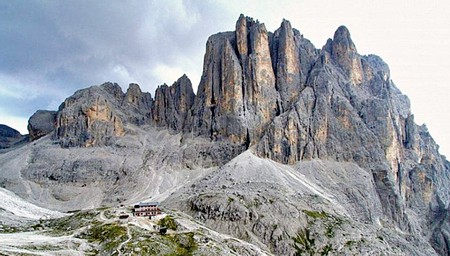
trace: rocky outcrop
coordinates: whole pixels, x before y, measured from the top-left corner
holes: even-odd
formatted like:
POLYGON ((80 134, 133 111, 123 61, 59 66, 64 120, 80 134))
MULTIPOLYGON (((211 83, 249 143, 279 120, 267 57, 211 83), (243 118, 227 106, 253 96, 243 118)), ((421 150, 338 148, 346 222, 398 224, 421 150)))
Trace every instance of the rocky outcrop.
POLYGON ((54 131, 55 127, 56 117, 56 111, 38 110, 29 118, 28 122, 28 126, 27 126, 31 142, 32 141, 36 140, 54 131))
POLYGON ((324 49, 330 53, 331 59, 335 62, 336 66, 342 69, 344 73, 350 80, 354 84, 360 84, 363 79, 363 74, 362 70, 361 59, 357 52, 356 48, 350 36, 350 32, 348 30, 345 26, 340 26, 336 31, 334 35, 333 40, 328 40, 326 46, 325 44, 324 49))
POLYGON ((196 135, 208 136, 212 140, 228 139, 239 144, 243 144, 247 139, 247 130, 244 121, 244 93, 242 85, 242 68, 230 42, 234 37, 232 33, 225 33, 211 36, 207 42, 203 74, 192 111, 191 122, 188 128, 196 135))
POLYGON ((122 137, 125 133, 124 124, 126 120, 124 113, 119 112, 124 95, 118 84, 106 83, 100 86, 94 86, 87 89, 77 91, 74 95, 66 99, 59 109, 57 117, 56 129, 53 137, 58 140, 62 147, 81 146, 86 147, 91 146, 110 145, 116 137, 122 137))
MULTIPOLYGON (((369 162, 383 162, 383 150, 379 145, 379 141, 362 119, 359 112, 352 104, 360 104, 355 102, 367 92, 351 87, 349 83, 343 82, 340 70, 327 60, 329 56, 329 52, 323 52, 311 70, 307 81, 307 85, 300 93, 292 107, 280 116, 276 117, 266 131, 264 136, 258 145, 258 152, 263 156, 285 163, 292 164, 299 161, 315 158, 330 159, 340 161, 356 161, 363 165, 369 162)), ((364 107, 359 105, 357 109, 364 107)))
MULTIPOLYGON (((411 114, 409 100, 395 86, 391 80, 388 66, 378 57, 373 55, 361 56, 357 53, 348 31, 345 27, 339 27, 333 39, 327 42, 309 73, 305 88, 301 91, 292 107, 284 113, 274 119, 257 145, 258 155, 289 164, 316 158, 325 159, 340 162, 354 162, 372 172, 377 192, 388 220, 407 232, 433 232, 428 226, 435 218, 435 211, 444 212, 448 210, 448 186, 442 185, 450 183, 448 163, 439 153, 425 128, 415 125, 411 114), (410 210, 425 218, 421 219, 414 215, 407 214, 410 210)), ((438 230, 441 244, 444 244, 446 235, 438 230)))
POLYGON ((275 75, 273 69, 269 43, 269 36, 264 25, 247 17, 241 16, 237 23, 235 32, 220 33, 210 37, 207 43, 203 73, 193 110, 192 117, 191 129, 195 135, 209 136, 213 140, 228 140, 245 148, 259 139, 266 126, 276 114, 279 111, 277 101, 279 97, 275 87, 275 75))
POLYGON ((151 111, 152 107, 152 99, 150 93, 143 93, 138 84, 131 84, 125 94, 118 84, 108 82, 98 86, 93 86, 89 88, 77 91, 74 95, 66 99, 59 109, 56 120, 56 128, 53 138, 58 141, 64 147, 84 147, 108 145, 112 144, 117 138, 125 135, 126 131, 126 124, 141 125, 150 123, 152 119, 151 111))
MULTIPOLYGON (((131 112, 136 114, 128 116, 128 122, 138 125, 147 124, 152 120, 152 108, 153 100, 151 94, 147 92, 143 93, 140 88, 138 84, 131 83, 123 99, 122 108, 129 108, 131 112)), ((119 95, 119 101, 121 98, 119 95)), ((120 95, 120 93, 117 94, 120 95)))
POLYGON ((304 87, 304 82, 301 78, 305 76, 302 72, 300 63, 301 59, 299 55, 299 49, 296 43, 294 32, 289 21, 283 20, 279 29, 275 31, 272 41, 272 54, 273 64, 276 76, 276 86, 282 101, 283 109, 288 109, 291 103, 295 102, 300 92, 304 87))
POLYGON ((119 85, 111 82, 78 91, 61 105, 56 118, 56 128, 53 139, 58 140, 62 147, 85 147, 111 145, 119 138, 124 136, 127 132, 127 125, 152 125, 167 128, 176 133, 181 132, 185 125, 188 114, 193 104, 195 96, 193 92, 192 85, 188 77, 184 75, 169 87, 165 85, 158 87, 154 101, 150 93, 142 92, 138 84, 131 83, 124 94, 119 85))
POLYGON ((157 88, 155 94, 154 106, 152 110, 153 116, 153 120, 156 126, 168 128, 176 132, 179 132, 183 130, 185 126, 187 116, 194 102, 195 96, 193 91, 191 82, 187 76, 184 75, 176 81, 172 86, 162 85, 157 88))
POLYGON ((274 34, 268 33, 264 25, 248 17, 241 15, 236 24, 235 32, 220 33, 210 37, 207 43, 202 77, 190 120, 189 128, 196 136, 201 135, 217 141, 227 140, 245 149, 259 141, 266 128, 277 115, 289 110, 289 106, 295 103, 300 92, 305 88, 306 79, 318 52, 311 43, 307 40, 285 20, 274 34))

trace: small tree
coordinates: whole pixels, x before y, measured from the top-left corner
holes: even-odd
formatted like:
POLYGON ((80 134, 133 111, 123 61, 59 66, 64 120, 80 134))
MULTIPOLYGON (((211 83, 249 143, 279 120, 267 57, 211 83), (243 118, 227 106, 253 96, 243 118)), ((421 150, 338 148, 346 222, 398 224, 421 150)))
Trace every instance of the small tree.
POLYGON ((167 227, 167 228, 172 230, 176 230, 178 226, 177 222, 174 220, 172 216, 168 215, 166 216, 160 220, 159 220, 158 224, 162 227, 167 227))

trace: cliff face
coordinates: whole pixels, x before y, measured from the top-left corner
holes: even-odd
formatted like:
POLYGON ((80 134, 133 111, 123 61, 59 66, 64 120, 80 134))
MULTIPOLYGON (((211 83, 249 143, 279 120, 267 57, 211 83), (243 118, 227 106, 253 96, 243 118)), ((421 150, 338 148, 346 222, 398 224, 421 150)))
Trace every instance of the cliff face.
MULTIPOLYGON (((195 96, 188 78, 184 75, 171 86, 163 85, 157 88, 154 100, 149 93, 143 93, 137 84, 132 84, 124 94, 117 84, 108 83, 79 91, 65 100, 57 113, 53 138, 64 147, 83 147, 111 145, 124 136, 133 134, 133 127, 148 125, 180 134, 182 144, 184 139, 205 140, 214 145, 206 150, 197 147, 196 157, 214 156, 208 167, 225 163, 249 148, 258 156, 291 165, 318 159, 335 163, 352 163, 370 173, 376 195, 372 195, 380 204, 383 222, 409 233, 427 237, 438 253, 445 255, 449 253, 449 241, 450 165, 438 151, 438 147, 425 127, 415 124, 408 98, 399 91, 391 80, 388 65, 375 55, 363 56, 359 55, 347 28, 342 25, 321 49, 317 49, 285 20, 274 33, 268 32, 262 23, 241 15, 237 21, 235 31, 214 34, 207 40, 202 77, 195 96)), ((49 129, 31 129, 33 139, 49 129)), ((190 167, 188 156, 182 159, 190 167)), ((376 218, 366 218, 375 224, 376 218)))
POLYGON ((317 53, 314 47, 296 31, 292 29, 289 21, 283 21, 280 28, 274 34, 268 33, 264 25, 248 17, 241 15, 237 22, 235 32, 220 33, 210 37, 207 43, 204 65, 204 69, 193 110, 193 122, 190 127, 194 134, 209 136, 214 140, 220 140, 227 139, 234 143, 249 146, 257 143, 265 131, 266 127, 273 121, 274 117, 288 109, 291 104, 296 101, 300 92, 305 86, 306 76, 317 53))
POLYGON ((113 144, 115 140, 127 134, 127 125, 152 125, 167 128, 177 132, 182 130, 188 113, 193 103, 195 97, 190 80, 184 75, 170 87, 163 85, 156 90, 155 100, 150 93, 143 93, 138 84, 130 84, 125 94, 118 84, 108 83, 77 91, 74 95, 66 99, 58 111, 55 130, 53 136, 63 147, 83 147, 109 145, 113 144))
POLYGON ((154 106, 152 110, 154 123, 160 127, 166 127, 174 131, 178 132, 182 131, 185 126, 187 116, 194 102, 195 96, 193 91, 191 82, 187 76, 184 75, 176 81, 172 86, 163 85, 157 88, 155 95, 154 106))
POLYGON ((154 100, 149 93, 142 93, 137 84, 131 84, 125 96, 117 85, 106 83, 99 88, 93 87, 82 91, 67 99, 58 114, 55 140, 60 138, 64 146, 80 146, 109 144, 104 140, 113 140, 127 132, 122 127, 127 123, 138 125, 148 124, 168 128, 173 131, 205 137, 215 141, 226 141, 242 151, 259 142, 269 124, 279 115, 289 110, 296 101, 301 91, 306 87, 307 77, 319 51, 285 20, 274 34, 268 32, 263 24, 241 15, 236 24, 236 31, 221 33, 211 36, 207 42, 202 79, 198 87, 198 94, 194 95, 190 81, 185 75, 171 86, 163 85, 156 90, 154 100), (74 143, 82 134, 88 137, 74 143), (70 126, 78 131, 66 132, 70 126), (80 111, 80 104, 89 109, 80 111), (68 121, 74 115, 78 121, 68 121), (88 102, 80 103, 88 98, 88 102), (72 133, 74 138, 68 139, 72 133), (121 115, 122 112, 131 114, 121 115), (68 110, 73 107, 77 110, 68 110), (64 140, 73 141, 68 143, 64 140))
MULTIPOLYGON (((270 158, 283 163, 293 164, 297 162, 315 158, 326 159, 339 162, 353 162, 371 171, 385 214, 402 229, 409 232, 419 232, 441 238, 431 241, 442 245, 449 239, 447 234, 438 230, 428 229, 435 220, 437 210, 441 219, 446 219, 447 214, 450 192, 448 187, 449 179, 448 162, 439 154, 436 144, 429 135, 425 127, 415 125, 408 98, 398 90, 390 79, 388 66, 377 56, 359 56, 346 27, 339 27, 333 38, 327 42, 307 76, 306 87, 300 91, 296 101, 291 108, 274 119, 257 145, 257 151, 260 156, 270 158), (419 215, 406 214, 412 211, 419 215)), ((446 253, 449 248, 437 246, 441 253, 446 253)))
POLYGON ((267 32, 263 24, 241 16, 237 23, 235 32, 219 33, 208 40, 203 74, 193 111, 194 122, 192 128, 195 134, 209 136, 214 140, 227 140, 238 144, 255 145, 257 154, 262 157, 269 158, 282 163, 291 164, 316 158, 340 162, 353 162, 371 172, 386 217, 393 224, 408 232, 419 232, 432 237, 431 241, 440 253, 448 253, 448 246, 443 246, 449 239, 447 233, 431 224, 436 221, 436 215, 443 222, 447 218, 450 191, 448 185, 450 181, 448 163, 438 152, 438 148, 424 127, 417 126, 411 113, 409 99, 397 89, 390 78, 389 67, 378 57, 373 55, 363 56, 359 55, 348 31, 344 26, 339 27, 333 36, 321 50, 317 50, 297 31, 292 29, 288 21, 283 21, 280 28, 273 34, 267 32))
POLYGON ((123 136, 125 132, 124 127, 125 116, 119 112, 119 107, 125 96, 117 84, 105 83, 105 84, 78 91, 72 96, 66 99, 59 109, 57 118, 56 129, 54 134, 54 138, 59 140, 62 147, 80 146, 91 146, 110 145, 115 138, 123 136))

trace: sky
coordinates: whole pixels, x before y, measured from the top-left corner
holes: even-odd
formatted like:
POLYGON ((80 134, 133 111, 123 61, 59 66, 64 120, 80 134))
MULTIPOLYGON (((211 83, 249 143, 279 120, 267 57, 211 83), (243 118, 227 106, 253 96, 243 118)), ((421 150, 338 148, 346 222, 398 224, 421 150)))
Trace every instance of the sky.
POLYGON ((119 83, 125 92, 129 83, 138 83, 143 91, 154 92, 157 86, 165 83, 170 85, 185 73, 190 78, 196 90, 202 72, 203 58, 207 38, 214 33, 234 30, 236 21, 241 13, 262 21, 270 32, 276 30, 284 17, 319 49, 341 24, 347 26, 360 55, 377 54, 390 66, 392 79, 398 88, 410 98, 415 119, 418 124, 425 123, 444 155, 450 156, 450 138, 447 133, 450 123, 449 99, 450 91, 450 28, 450 1, 388 0, 331 1, 327 0, 266 1, 260 0, 206 0, 124 1, 106 0, 86 1, 82 0, 52 1, 16 0, 12 1, 0 1, 0 123, 8 125, 25 134, 28 118, 38 109, 56 110, 63 100, 73 94, 76 90, 109 81, 119 83))

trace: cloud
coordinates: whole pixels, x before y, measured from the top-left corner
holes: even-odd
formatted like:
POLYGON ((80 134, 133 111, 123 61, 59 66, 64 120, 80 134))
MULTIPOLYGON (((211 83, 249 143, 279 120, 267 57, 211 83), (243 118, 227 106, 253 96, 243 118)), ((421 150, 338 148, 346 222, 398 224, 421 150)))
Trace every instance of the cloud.
POLYGON ((108 81, 118 82, 125 90, 129 82, 137 82, 145 89, 153 93, 156 86, 165 82, 170 84, 185 73, 192 78, 194 86, 198 85, 202 64, 202 56, 207 36, 217 29, 209 24, 216 18, 224 17, 216 10, 211 11, 212 2, 186 1, 130 1, 125 3, 106 1, 1 1, 0 6, 0 89, 0 107, 7 108, 9 104, 16 105, 16 109, 10 111, 25 117, 32 114, 32 110, 56 106, 47 102, 61 101, 72 94, 75 90, 108 81))
POLYGON ((27 126, 28 124, 28 118, 19 117, 13 116, 1 116, 0 119, 0 123, 3 124, 7 123, 9 127, 10 127, 18 131, 22 134, 28 134, 27 126))
POLYGON ((162 81, 167 81, 167 84, 171 84, 172 81, 170 79, 179 75, 179 74, 184 72, 183 70, 177 67, 174 67, 163 64, 160 64, 154 68, 152 72, 155 77, 162 81))
POLYGON ((10 77, 6 75, 0 74, 0 97, 2 98, 23 99, 30 99, 34 97, 32 93, 29 93, 29 92, 26 87, 25 89, 22 85, 18 80, 13 77, 10 77))
POLYGON ((26 134, 28 133, 27 128, 28 122, 28 118, 21 117, 12 115, 9 114, 7 110, 0 108, 0 124, 6 124, 12 128, 16 129, 17 130, 22 134, 26 134))

